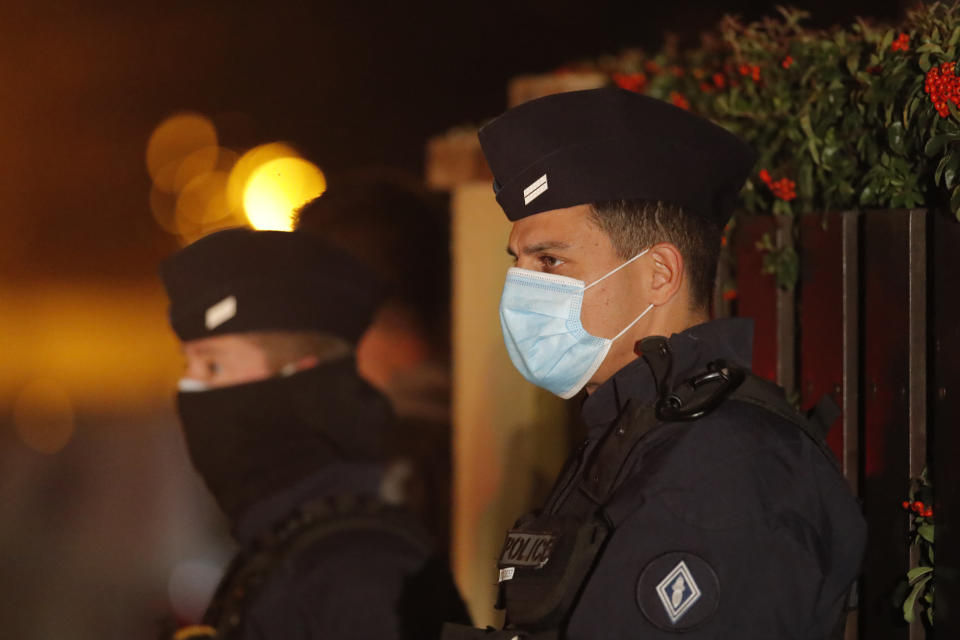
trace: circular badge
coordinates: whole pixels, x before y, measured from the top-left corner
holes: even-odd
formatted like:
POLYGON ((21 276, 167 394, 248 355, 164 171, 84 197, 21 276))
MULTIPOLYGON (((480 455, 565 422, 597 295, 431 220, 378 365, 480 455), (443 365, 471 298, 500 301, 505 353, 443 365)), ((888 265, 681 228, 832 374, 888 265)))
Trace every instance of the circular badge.
POLYGON ((649 562, 640 574, 637 585, 637 602, 643 614, 655 626, 666 631, 685 631, 697 627, 713 616, 719 606, 720 586, 716 572, 705 560, 694 554, 686 552, 671 552, 660 556, 649 562))

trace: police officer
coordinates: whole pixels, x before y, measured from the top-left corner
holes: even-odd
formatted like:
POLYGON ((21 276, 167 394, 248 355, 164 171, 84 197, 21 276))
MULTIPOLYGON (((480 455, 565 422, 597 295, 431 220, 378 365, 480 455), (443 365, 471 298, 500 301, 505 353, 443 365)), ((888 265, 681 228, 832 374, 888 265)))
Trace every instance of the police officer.
MULTIPOLYGON (((507 610, 504 637, 621 638, 823 639, 838 634, 864 549, 866 524, 824 440, 822 425, 799 414, 785 400, 781 389, 750 374, 752 323, 743 319, 709 320, 708 306, 713 288, 722 232, 753 160, 752 151, 727 131, 671 105, 618 88, 551 95, 513 108, 480 130, 480 141, 495 179, 496 198, 513 224, 508 246, 516 265, 507 274, 499 311, 509 357, 526 379, 566 399, 586 390, 581 413, 589 431, 540 510, 521 518, 507 536, 499 562, 499 605, 507 610)), ((450 627, 446 638, 473 637, 470 631, 450 627)))
POLYGON ((443 619, 467 617, 444 561, 435 554, 429 538, 405 508, 390 475, 386 442, 394 421, 388 401, 355 373, 354 348, 382 299, 382 288, 363 266, 306 234, 236 228, 213 233, 180 251, 162 264, 162 277, 170 298, 170 321, 182 344, 187 366, 176 401, 192 462, 228 518, 241 549, 222 581, 201 624, 178 630, 175 638, 436 638, 443 619))

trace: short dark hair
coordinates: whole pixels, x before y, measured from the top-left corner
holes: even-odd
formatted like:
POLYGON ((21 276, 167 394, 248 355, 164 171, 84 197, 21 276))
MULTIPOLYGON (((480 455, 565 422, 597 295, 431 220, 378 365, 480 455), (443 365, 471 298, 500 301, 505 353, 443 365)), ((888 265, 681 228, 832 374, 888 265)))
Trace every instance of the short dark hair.
POLYGON ((665 202, 630 199, 592 203, 590 216, 597 226, 608 235, 618 256, 626 260, 643 250, 659 242, 668 242, 676 246, 684 260, 684 270, 688 280, 692 307, 698 309, 709 309, 714 289, 721 244, 721 230, 713 221, 686 211, 683 207, 665 202))

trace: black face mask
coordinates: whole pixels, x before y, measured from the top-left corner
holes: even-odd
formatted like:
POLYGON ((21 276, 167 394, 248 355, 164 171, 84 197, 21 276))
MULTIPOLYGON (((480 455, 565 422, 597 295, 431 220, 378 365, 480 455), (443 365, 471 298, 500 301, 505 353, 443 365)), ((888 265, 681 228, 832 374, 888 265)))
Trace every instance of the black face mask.
POLYGON ((350 358, 324 364, 289 376, 204 391, 177 393, 177 404, 191 460, 222 508, 234 524, 252 504, 288 487, 333 461, 374 461, 385 459, 385 445, 392 414, 386 399, 356 375, 354 359, 350 358))

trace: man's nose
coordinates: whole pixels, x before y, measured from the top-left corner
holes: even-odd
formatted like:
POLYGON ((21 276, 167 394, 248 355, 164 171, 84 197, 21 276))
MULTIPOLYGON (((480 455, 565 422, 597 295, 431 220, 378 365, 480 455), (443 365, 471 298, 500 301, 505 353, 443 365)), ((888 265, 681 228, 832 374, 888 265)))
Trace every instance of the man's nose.
POLYGON ((519 268, 531 270, 541 270, 539 261, 537 260, 535 256, 529 256, 521 255, 517 260, 515 266, 519 268))

